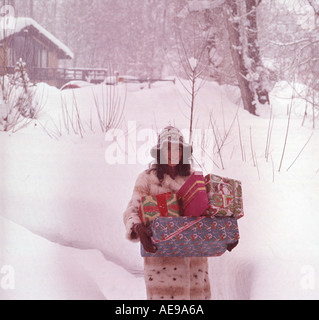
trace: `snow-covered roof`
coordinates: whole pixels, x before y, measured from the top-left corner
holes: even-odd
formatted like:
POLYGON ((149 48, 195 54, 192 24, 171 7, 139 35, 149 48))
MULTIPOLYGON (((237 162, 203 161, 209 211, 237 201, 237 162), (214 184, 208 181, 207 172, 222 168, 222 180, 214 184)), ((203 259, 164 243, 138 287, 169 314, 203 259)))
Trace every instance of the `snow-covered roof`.
POLYGON ((8 37, 16 33, 18 33, 29 27, 33 27, 42 35, 46 38, 59 49, 64 52, 67 57, 73 59, 74 55, 72 51, 64 44, 48 31, 33 19, 28 17, 19 17, 15 18, 10 18, 4 28, 2 25, 1 29, 4 31, 0 31, 0 42, 6 37, 8 37))

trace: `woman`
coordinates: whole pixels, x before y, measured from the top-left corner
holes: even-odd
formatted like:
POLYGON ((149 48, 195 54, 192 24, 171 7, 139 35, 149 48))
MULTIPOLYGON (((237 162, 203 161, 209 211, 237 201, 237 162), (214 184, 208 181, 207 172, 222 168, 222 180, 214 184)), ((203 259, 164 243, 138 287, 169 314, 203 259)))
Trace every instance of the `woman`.
MULTIPOLYGON (((124 220, 127 238, 132 241, 140 241, 146 251, 155 252, 156 250, 151 240, 151 232, 142 223, 139 217, 138 210, 142 196, 162 194, 168 192, 176 193, 189 177, 193 171, 189 163, 192 151, 192 147, 184 142, 183 136, 177 128, 170 126, 164 129, 160 134, 158 138, 158 144, 151 149, 151 154, 156 160, 156 164, 154 164, 147 170, 141 173, 138 177, 134 188, 132 197, 124 214, 124 220)), ((207 258, 171 257, 144 257, 144 275, 148 300, 158 300, 162 299, 169 300, 202 300, 211 298, 207 258)))

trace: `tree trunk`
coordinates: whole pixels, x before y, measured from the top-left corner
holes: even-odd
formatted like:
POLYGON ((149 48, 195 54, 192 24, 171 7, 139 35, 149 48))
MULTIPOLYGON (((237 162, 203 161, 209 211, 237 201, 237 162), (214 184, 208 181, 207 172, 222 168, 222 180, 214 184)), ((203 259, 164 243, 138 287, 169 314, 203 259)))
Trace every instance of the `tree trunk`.
POLYGON ((253 76, 252 85, 260 103, 264 104, 268 102, 269 104, 269 96, 268 91, 265 87, 266 77, 266 72, 261 60, 259 47, 258 40, 257 15, 257 7, 262 0, 246 0, 246 11, 248 24, 247 33, 247 55, 249 59, 250 63, 250 71, 253 76))
POLYGON ((245 65, 243 48, 243 44, 240 40, 241 38, 239 29, 240 27, 238 17, 238 9, 237 4, 235 0, 226 0, 226 20, 229 35, 230 49, 238 83, 241 93, 244 109, 250 112, 251 114, 256 115, 256 106, 254 97, 254 93, 250 85, 250 83, 247 77, 248 75, 248 71, 245 65))

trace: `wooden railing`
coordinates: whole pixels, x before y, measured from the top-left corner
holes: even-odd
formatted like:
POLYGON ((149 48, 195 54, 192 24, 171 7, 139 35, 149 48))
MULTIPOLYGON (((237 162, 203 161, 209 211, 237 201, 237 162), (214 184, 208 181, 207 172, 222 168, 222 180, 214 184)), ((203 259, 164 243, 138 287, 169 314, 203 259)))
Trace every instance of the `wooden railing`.
POLYGON ((104 81, 108 74, 108 70, 106 69, 70 68, 32 68, 29 72, 30 79, 33 79, 38 81, 57 80, 69 81, 74 80, 79 80, 88 81, 94 83, 100 83, 104 81))
MULTIPOLYGON (((103 82, 106 78, 108 74, 108 69, 77 68, 39 68, 33 67, 35 68, 27 68, 27 72, 30 80, 35 81, 40 81, 61 80, 65 81, 78 80, 89 81, 95 83, 99 83, 103 82)), ((14 67, 0 67, 0 74, 14 74, 14 67)))
MULTIPOLYGON (((115 75, 109 75, 107 69, 87 68, 38 68, 34 67, 32 68, 27 68, 27 72, 30 80, 37 82, 46 82, 53 81, 57 82, 60 86, 65 83, 75 80, 81 80, 90 82, 95 84, 104 82, 108 83, 110 80, 110 84, 115 84, 119 82, 130 83, 148 83, 149 87, 150 87, 152 83, 166 81, 175 83, 175 79, 146 78, 140 78, 121 76, 117 74, 115 75)), ((0 67, 0 75, 9 74, 14 74, 14 67, 0 67)))

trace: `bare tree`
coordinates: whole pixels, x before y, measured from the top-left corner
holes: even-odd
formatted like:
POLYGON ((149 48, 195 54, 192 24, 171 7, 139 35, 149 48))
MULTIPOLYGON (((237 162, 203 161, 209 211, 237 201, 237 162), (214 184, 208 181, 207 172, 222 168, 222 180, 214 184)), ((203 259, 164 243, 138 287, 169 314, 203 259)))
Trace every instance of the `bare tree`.
POLYGON ((182 85, 187 93, 187 104, 190 109, 189 143, 192 143, 194 118, 196 106, 195 101, 198 93, 207 78, 208 72, 207 72, 209 61, 207 49, 207 43, 211 33, 202 31, 202 27, 198 23, 198 16, 195 14, 190 12, 187 21, 187 27, 184 21, 179 24, 177 23, 175 32, 176 36, 176 48, 178 55, 179 65, 178 63, 179 72, 175 70, 175 73, 180 75, 180 81, 182 85), (181 79, 186 79, 186 82, 181 79))

